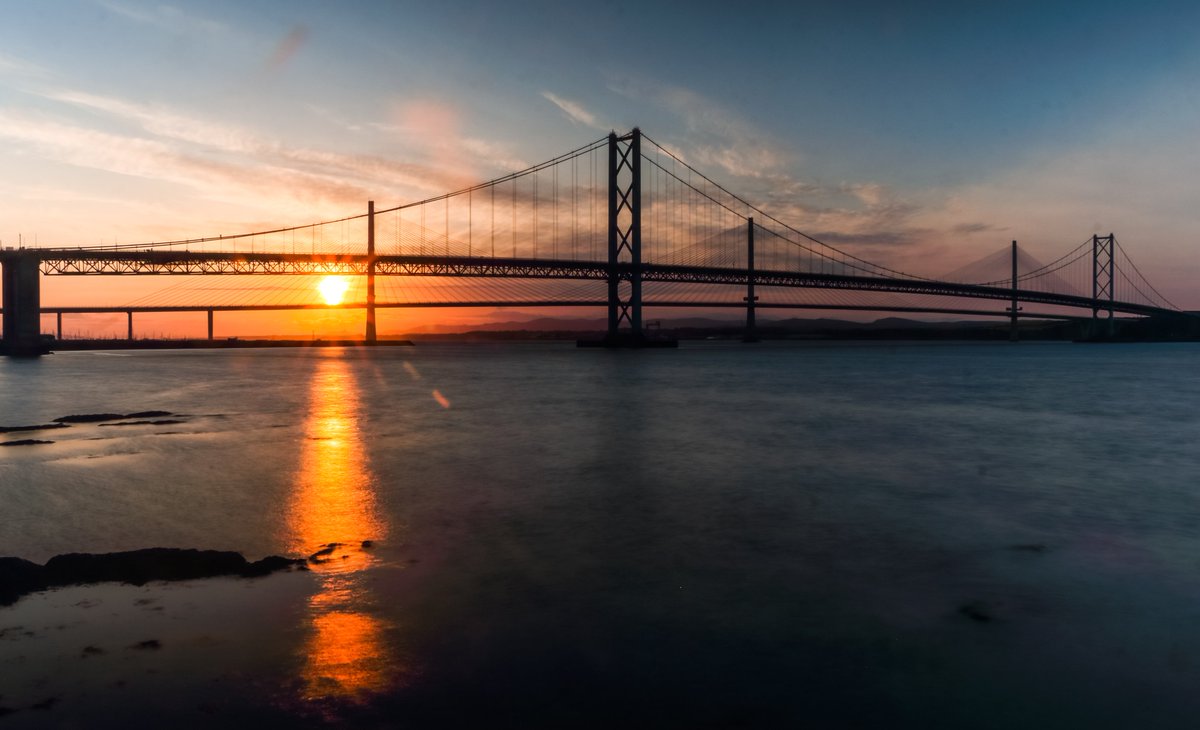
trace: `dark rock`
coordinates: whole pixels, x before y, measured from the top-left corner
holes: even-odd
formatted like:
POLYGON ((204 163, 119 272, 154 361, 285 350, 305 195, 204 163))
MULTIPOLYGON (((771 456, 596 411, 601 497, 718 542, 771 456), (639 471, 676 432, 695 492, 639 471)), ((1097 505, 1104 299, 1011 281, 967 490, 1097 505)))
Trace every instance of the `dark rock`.
POLYGON ((329 543, 309 556, 308 560, 313 563, 318 564, 327 562, 329 556, 333 553, 336 548, 340 547, 340 543, 329 543))
POLYGON ((156 639, 151 639, 142 641, 132 645, 128 648, 139 650, 155 650, 159 649, 163 646, 160 641, 156 639))
POLYGON ((366 549, 370 549, 374 547, 374 544, 372 540, 363 540, 361 543, 361 548, 366 549))
POLYGON ((25 594, 47 588, 44 568, 30 561, 14 557, 0 557, 0 605, 9 605, 25 594))
POLYGON ((1039 544, 1017 544, 1010 546, 1010 549, 1017 551, 1039 553, 1043 553, 1048 549, 1046 545, 1038 543, 1039 544))
POLYGON ((150 425, 171 425, 185 423, 185 421, 172 419, 164 419, 162 420, 147 420, 121 421, 113 423, 103 423, 99 425, 102 427, 125 426, 150 425))
POLYGON ((102 554, 72 553, 53 557, 45 565, 47 581, 52 585, 65 585, 112 581, 124 582, 139 585, 155 580, 184 580, 225 575, 239 574, 247 565, 243 556, 237 552, 165 548, 150 548, 126 552, 102 554))
POLYGON ((83 648, 81 655, 84 658, 97 655, 102 655, 106 652, 101 648, 93 645, 90 645, 83 648))
POLYGON ((35 445, 43 445, 56 443, 53 441, 45 440, 23 439, 21 440, 17 440, 4 442, 0 442, 0 446, 6 447, 35 445))
POLYGON ((0 427, 0 433, 7 433, 29 431, 34 431, 54 429, 68 428, 70 424, 64 423, 56 423, 52 424, 48 424, 21 426, 0 427))
POLYGON ((267 575, 271 573, 290 568, 294 566, 303 566, 306 560, 298 559, 287 558, 280 556, 269 556, 262 559, 246 565, 240 574, 244 577, 258 577, 267 575))
POLYGON ((127 414, 123 417, 135 419, 160 418, 175 415, 170 412, 153 410, 148 411, 144 411, 127 414))
POLYGON ((124 414, 108 413, 98 413, 96 414, 77 414, 65 416, 53 419, 57 423, 92 423, 96 422, 120 420, 126 417, 124 414))
MULTIPOLYGON (((304 568, 305 560, 272 556, 250 563, 238 552, 168 548, 150 548, 141 550, 102 554, 73 553, 54 556, 43 566, 16 557, 0 557, 0 605, 11 604, 25 594, 54 587, 102 582, 121 582, 140 585, 150 581, 177 581, 222 576, 256 577, 292 567, 304 568)), ((85 600, 76 605, 87 608, 95 604, 85 600)))

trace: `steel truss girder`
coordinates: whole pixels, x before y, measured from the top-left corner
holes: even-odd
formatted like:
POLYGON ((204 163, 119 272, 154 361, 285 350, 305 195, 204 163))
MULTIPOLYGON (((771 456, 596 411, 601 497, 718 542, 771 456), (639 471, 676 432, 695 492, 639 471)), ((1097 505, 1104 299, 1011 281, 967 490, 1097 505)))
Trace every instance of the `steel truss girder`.
MULTIPOLYGON (((366 275, 369 259, 366 255, 327 256, 296 254, 195 253, 154 251, 140 252, 115 252, 38 249, 41 273, 48 275, 230 275, 265 274, 288 275, 327 274, 366 275)), ((636 271, 639 281, 746 286, 748 274, 744 269, 670 265, 619 263, 615 268, 601 262, 384 255, 375 257, 377 275, 481 278, 558 279, 611 281, 613 272, 619 280, 631 280, 636 271)), ((1004 300, 1011 300, 1013 289, 925 280, 807 273, 755 269, 755 287, 770 287, 857 290, 1004 300)), ((1087 309, 1102 306, 1123 313, 1141 315, 1165 314, 1174 311, 1140 304, 1026 290, 1017 291, 1022 302, 1087 309)), ((771 306, 762 300, 758 306, 771 306)))
MULTIPOLYGON (((242 275, 253 274, 298 275, 329 274, 366 275, 371 259, 367 256, 345 256, 329 257, 283 254, 245 254, 145 252, 139 254, 90 252, 79 253, 47 250, 41 253, 41 273, 48 275, 242 275)), ((381 275, 516 278, 606 279, 609 269, 602 262, 548 261, 532 259, 486 259, 466 257, 400 256, 374 256, 376 273, 381 275)))
MULTIPOLYGON (((850 290, 1007 300, 1011 299, 1013 292, 1011 287, 1006 288, 926 280, 755 270, 754 274, 755 286, 850 290)), ((744 287, 747 283, 747 271, 735 269, 655 265, 645 265, 641 276, 646 281, 732 285, 744 287)), ((1017 290, 1018 298, 1024 302, 1092 309, 1097 304, 1096 300, 1083 296, 1050 293, 1028 290, 1017 290)), ((1117 311, 1131 314, 1148 315, 1169 313, 1173 311, 1151 306, 1113 301, 1111 305, 1117 311)))

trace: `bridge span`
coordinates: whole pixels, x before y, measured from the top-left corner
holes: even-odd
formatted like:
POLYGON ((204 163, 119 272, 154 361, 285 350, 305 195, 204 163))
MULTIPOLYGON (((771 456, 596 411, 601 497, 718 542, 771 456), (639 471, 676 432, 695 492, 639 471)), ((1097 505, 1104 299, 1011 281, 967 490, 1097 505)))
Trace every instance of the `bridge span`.
POLYGON ((527 170, 460 191, 377 212, 371 201, 366 214, 326 223, 265 232, 105 248, 38 248, 1 251, 5 353, 35 354, 43 349, 40 319, 43 313, 61 314, 75 312, 125 312, 130 317, 141 311, 207 311, 211 338, 214 311, 321 309, 328 305, 294 304, 66 307, 41 305, 41 276, 288 275, 338 274, 366 278, 366 300, 340 307, 366 310, 365 340, 376 340, 375 310, 394 307, 545 306, 606 308, 608 344, 636 346, 644 342, 643 307, 744 308, 748 338, 753 338, 758 308, 912 312, 1009 317, 1015 334, 1018 317, 1072 318, 1080 315, 1111 323, 1117 314, 1145 317, 1178 312, 1125 260, 1114 235, 1095 236, 1050 265, 1020 265, 1018 245, 995 260, 1008 268, 1007 276, 988 274, 971 281, 919 277, 877 265, 806 235, 724 189, 637 131, 609 137, 527 170), (470 294, 451 301, 380 302, 375 295, 376 278, 596 282, 595 292, 573 297, 529 295, 500 299, 470 294), (795 289, 894 294, 908 297, 908 302, 805 304, 771 294, 795 289), (315 226, 360 225, 364 230, 334 251, 316 250, 315 226), (955 303, 981 300, 1005 303, 1003 308, 972 309, 955 303), (297 251, 297 231, 313 238, 309 252, 297 251), (394 246, 377 248, 376 238, 392 230, 394 246), (591 188, 579 168, 590 161, 591 188), (912 305, 914 296, 929 305, 912 305))

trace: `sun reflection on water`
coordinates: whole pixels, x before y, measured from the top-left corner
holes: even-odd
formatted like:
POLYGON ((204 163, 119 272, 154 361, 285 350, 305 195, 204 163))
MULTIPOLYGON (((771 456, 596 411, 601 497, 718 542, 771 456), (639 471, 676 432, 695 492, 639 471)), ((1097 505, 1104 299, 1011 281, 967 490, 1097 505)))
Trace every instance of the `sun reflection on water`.
POLYGON ((301 677, 306 699, 362 699, 391 685, 401 672, 388 655, 384 634, 386 625, 375 612, 363 570, 372 564, 371 552, 360 547, 363 541, 386 538, 386 524, 380 519, 375 500, 375 484, 367 462, 359 421, 361 415, 358 384, 350 364, 336 352, 320 356, 309 386, 309 406, 293 501, 288 520, 295 554, 312 554, 338 545, 309 565, 318 575, 321 587, 309 600, 310 633, 302 651, 301 677))

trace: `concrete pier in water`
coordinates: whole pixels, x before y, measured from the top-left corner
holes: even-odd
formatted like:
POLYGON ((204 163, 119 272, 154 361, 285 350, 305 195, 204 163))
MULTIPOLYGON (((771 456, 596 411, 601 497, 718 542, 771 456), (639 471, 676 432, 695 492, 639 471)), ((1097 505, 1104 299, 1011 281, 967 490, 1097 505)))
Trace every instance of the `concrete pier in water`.
POLYGON ((3 291, 3 339, 0 345, 0 354, 23 356, 36 356, 49 352, 49 345, 41 338, 40 325, 40 288, 39 259, 33 252, 19 249, 0 251, 0 285, 3 291))

